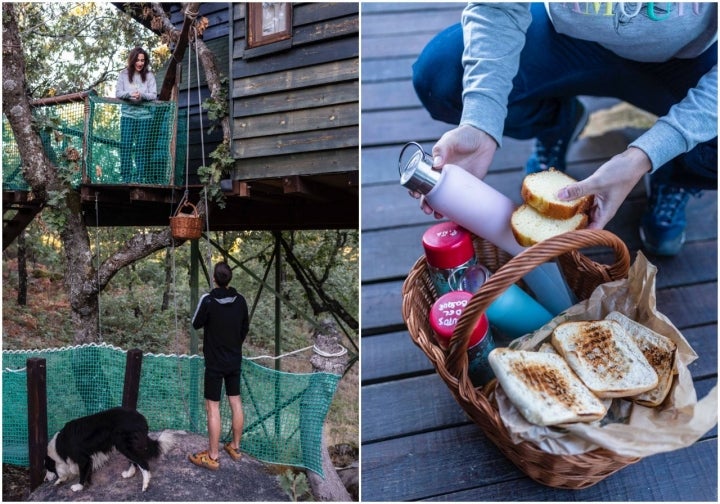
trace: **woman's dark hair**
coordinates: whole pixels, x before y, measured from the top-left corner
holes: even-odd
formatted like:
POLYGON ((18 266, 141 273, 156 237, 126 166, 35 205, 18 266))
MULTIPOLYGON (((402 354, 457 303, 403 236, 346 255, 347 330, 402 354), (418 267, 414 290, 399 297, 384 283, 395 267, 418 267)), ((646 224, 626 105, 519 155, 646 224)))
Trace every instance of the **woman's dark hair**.
POLYGON ((232 278, 232 270, 226 262, 220 262, 215 266, 214 271, 214 278, 217 284, 221 287, 227 287, 232 278))
POLYGON ((147 74, 149 70, 149 55, 142 47, 136 47, 130 51, 128 58, 128 64, 127 68, 129 81, 132 82, 134 75, 136 71, 134 66, 137 59, 140 54, 144 55, 145 59, 145 64, 140 72, 140 75, 143 82, 145 82, 147 74))

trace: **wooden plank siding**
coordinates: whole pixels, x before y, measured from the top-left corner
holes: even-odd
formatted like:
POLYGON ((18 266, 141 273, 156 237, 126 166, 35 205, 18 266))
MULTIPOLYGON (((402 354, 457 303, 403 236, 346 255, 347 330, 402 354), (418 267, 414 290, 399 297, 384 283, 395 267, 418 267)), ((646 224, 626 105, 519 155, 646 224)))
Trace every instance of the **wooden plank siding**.
POLYGON ((235 176, 236 180, 249 180, 266 177, 279 177, 301 173, 305 175, 359 171, 359 139, 359 20, 358 3, 345 3, 293 3, 292 47, 273 52, 258 53, 246 50, 245 31, 245 3, 233 4, 233 52, 232 67, 233 155, 237 160, 235 176))
MULTIPOLYGON (((362 205, 361 330, 361 419, 361 499, 368 501, 432 500, 437 501, 718 501, 717 426, 688 448, 645 458, 585 490, 558 490, 535 483, 514 466, 466 416, 423 352, 413 344, 401 315, 401 287, 411 266, 422 255, 421 234, 436 221, 419 210, 419 206, 398 183, 397 159, 404 142, 417 141, 427 149, 451 126, 431 119, 418 101, 411 83, 412 64, 432 36, 458 20, 465 3, 372 3, 362 3, 361 162, 362 205)), ((717 383, 717 193, 707 190, 701 198, 692 198, 687 207, 687 242, 678 257, 647 256, 657 268, 656 286, 657 308, 676 325, 700 357, 689 366, 699 398, 706 396, 717 383)), ((642 132, 625 127, 594 137, 583 137, 569 149, 568 171, 574 178, 584 178, 642 132)), ((532 151, 532 142, 504 138, 485 181, 519 203, 524 162, 532 151)), ((607 228, 625 241, 634 260, 641 246, 637 230, 647 199, 643 185, 638 183, 607 228)), ((618 100, 599 97, 581 97, 593 112, 614 105, 618 100)), ((592 249, 583 252, 601 262, 608 262, 608 251, 592 249)))
MULTIPOLYGON (((248 49, 246 41, 246 3, 200 3, 200 12, 210 23, 201 38, 215 55, 221 76, 227 77, 231 132, 231 154, 236 162, 225 182, 225 209, 214 208, 210 226, 216 229, 309 229, 358 228, 359 213, 359 4, 354 2, 292 3, 292 40, 248 49)), ((223 139, 221 129, 213 127, 201 105, 210 96, 202 66, 198 80, 194 52, 190 51, 191 61, 188 69, 187 56, 183 57, 178 107, 189 111, 188 154, 189 184, 199 191, 198 167, 212 163, 210 155, 223 139)), ((172 22, 179 28, 184 20, 180 3, 168 6, 172 22)))

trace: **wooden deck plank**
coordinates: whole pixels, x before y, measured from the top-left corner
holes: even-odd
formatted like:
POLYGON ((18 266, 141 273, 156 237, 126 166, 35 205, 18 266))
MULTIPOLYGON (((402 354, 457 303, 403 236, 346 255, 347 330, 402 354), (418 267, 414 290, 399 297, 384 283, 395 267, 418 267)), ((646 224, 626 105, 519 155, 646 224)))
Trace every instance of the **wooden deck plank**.
POLYGON ((649 457, 625 468, 588 489, 572 491, 549 488, 527 478, 490 442, 473 423, 456 428, 432 431, 364 446, 362 500, 402 500, 491 501, 497 500, 548 501, 572 500, 605 502, 610 501, 717 501, 717 471, 698 472, 677 470, 701 466, 717 460, 717 444, 713 438, 701 441, 688 448, 649 457))
MULTIPOLYGON (((413 344, 401 316, 401 287, 408 270, 422 253, 420 241, 423 232, 436 221, 419 210, 418 205, 398 183, 397 158, 406 141, 419 141, 427 152, 450 125, 432 120, 419 103, 411 82, 412 65, 421 49, 439 30, 457 21, 464 4, 396 4, 376 3, 363 5, 363 41, 361 83, 362 101, 362 269, 361 329, 362 333, 362 500, 393 500, 483 501, 504 500, 558 501, 658 501, 717 500, 717 426, 689 448, 650 457, 624 469, 587 490, 561 491, 539 485, 522 474, 487 440, 481 430, 467 418, 423 352, 413 344)), ((702 198, 689 201, 687 243, 679 257, 647 257, 657 267, 656 290, 658 309, 676 325, 700 357, 689 366, 700 398, 717 385, 717 193, 708 191, 702 198)), ((610 157, 621 151, 643 131, 629 128, 609 131, 597 137, 583 137, 568 150, 568 173, 578 179, 585 178, 610 157)), ((532 141, 505 138, 484 180, 518 203, 523 167, 532 150, 532 141)), ((646 202, 644 185, 639 182, 607 228, 625 240, 633 259, 641 246, 637 230, 646 202)), ((592 112, 616 104, 617 99, 580 97, 592 112)), ((602 263, 609 260, 608 250, 593 248, 583 252, 602 263)))

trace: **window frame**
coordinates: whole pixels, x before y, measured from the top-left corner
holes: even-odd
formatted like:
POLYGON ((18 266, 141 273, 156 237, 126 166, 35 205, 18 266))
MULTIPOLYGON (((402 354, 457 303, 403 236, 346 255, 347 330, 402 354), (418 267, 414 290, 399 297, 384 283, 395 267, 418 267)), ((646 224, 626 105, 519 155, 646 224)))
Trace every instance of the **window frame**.
POLYGON ((254 49, 287 40, 292 38, 292 2, 272 2, 279 5, 279 8, 284 9, 284 14, 286 22, 285 28, 266 35, 262 31, 263 19, 263 4, 269 2, 251 2, 247 4, 247 14, 246 18, 247 22, 247 48, 254 49))

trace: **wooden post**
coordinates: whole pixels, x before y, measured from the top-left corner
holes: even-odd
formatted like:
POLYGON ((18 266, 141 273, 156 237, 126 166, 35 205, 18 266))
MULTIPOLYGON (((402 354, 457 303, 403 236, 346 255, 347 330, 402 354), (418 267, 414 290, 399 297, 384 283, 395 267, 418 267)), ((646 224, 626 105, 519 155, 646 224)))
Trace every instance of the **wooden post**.
POLYGON ((30 488, 31 492, 44 481, 44 459, 46 455, 48 439, 47 426, 47 397, 46 374, 46 360, 42 358, 31 358, 26 361, 27 376, 28 423, 30 475, 30 488))
POLYGON ((122 406, 126 408, 137 409, 137 404, 139 396, 140 379, 143 354, 141 350, 137 349, 132 349, 127 352, 122 401, 122 406))

